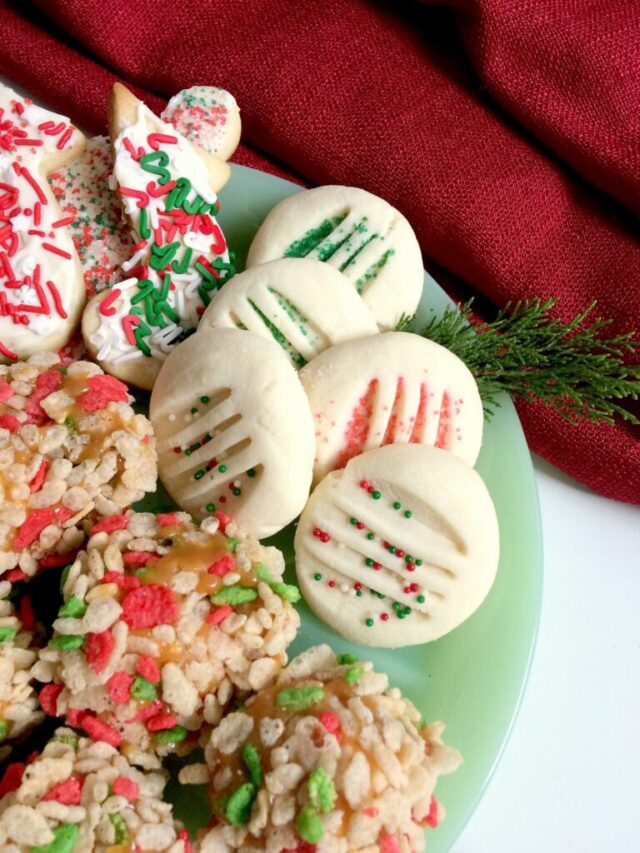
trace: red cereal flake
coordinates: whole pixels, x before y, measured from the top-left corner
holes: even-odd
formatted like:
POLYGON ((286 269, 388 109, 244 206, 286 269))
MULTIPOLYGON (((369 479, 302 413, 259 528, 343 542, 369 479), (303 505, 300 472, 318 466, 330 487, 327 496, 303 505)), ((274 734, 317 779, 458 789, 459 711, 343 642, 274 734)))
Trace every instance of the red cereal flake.
POLYGON ((367 816, 372 818, 377 817, 379 811, 376 807, 370 806, 362 809, 363 814, 367 816))
POLYGON ((131 802, 135 801, 139 795, 139 785, 133 780, 127 777, 119 776, 114 781, 112 785, 113 793, 126 799, 131 802))
POLYGON ((39 491, 43 484, 49 467, 47 462, 43 460, 38 470, 32 480, 29 486, 31 493, 39 491))
POLYGON ((235 560, 231 554, 225 554, 210 565, 207 570, 209 574, 213 574, 217 576, 222 577, 231 572, 236 568, 235 560))
POLYGON ((119 530, 126 529, 128 525, 128 517, 124 514, 116 514, 104 517, 95 523, 90 530, 90 536, 103 532, 111 533, 119 530))
POLYGON ((331 734, 337 734, 340 730, 340 718, 335 712, 329 711, 324 711, 318 715, 318 719, 327 731, 331 734))
POLYGON ((136 669, 137 673, 148 681, 155 683, 159 683, 161 676, 160 669, 156 661, 152 657, 147 655, 139 658, 136 664, 136 669))
POLYGON ((396 836, 385 833, 379 837, 379 847, 380 853, 399 853, 400 849, 396 836))
POLYGON ((219 524, 220 531, 224 534, 227 526, 232 520, 230 516, 220 511, 214 512, 214 517, 218 520, 219 524))
POLYGON ((8 765, 0 781, 0 798, 16 790, 20 787, 25 768, 25 763, 16 762, 8 765))
POLYGON ((62 554, 54 554, 43 557, 39 562, 39 568, 43 569, 53 567, 65 566, 71 564, 75 561, 77 555, 77 551, 75 551, 62 554))
POLYGON ((107 690, 112 701, 117 704, 126 704, 130 699, 130 689, 135 677, 123 671, 120 671, 113 674, 110 678, 107 684, 107 690))
POLYGON ((25 595, 20 602, 18 606, 18 616, 24 630, 31 631, 35 629, 36 623, 31 597, 29 595, 25 595))
POLYGON ((155 552, 137 551, 131 551, 123 553, 123 561, 125 565, 132 566, 145 566, 150 560, 159 558, 155 552))
POLYGON ((296 848, 288 848, 281 851, 281 853, 317 853, 317 846, 314 844, 310 844, 306 842, 301 841, 296 848))
POLYGON ((103 576, 102 583, 113 583, 124 589, 135 589, 141 586, 141 582, 140 579, 134 576, 127 575, 114 571, 109 571, 103 576))
POLYGON ((121 743, 121 736, 112 726, 90 715, 85 715, 82 720, 81 724, 84 729, 91 738, 96 741, 103 741, 115 747, 119 747, 121 743))
POLYGON ((131 719, 124 721, 128 724, 136 722, 143 722, 157 716, 162 711, 163 705, 162 701, 156 700, 141 708, 131 719))
POLYGON ((85 709, 69 708, 66 713, 67 720, 69 724, 73 727, 79 727, 82 725, 87 713, 85 709))
POLYGON ((57 700, 64 686, 60 684, 46 684, 41 690, 39 694, 39 701, 42 708, 46 715, 55 717, 58 716, 57 707, 57 700))
POLYGON ((25 549, 35 542, 46 527, 53 524, 61 524, 68 520, 75 513, 66 507, 59 507, 57 508, 46 508, 34 510, 28 514, 26 519, 20 527, 12 545, 12 550, 19 551, 25 549))
POLYGON ((20 428, 21 422, 14 416, 10 414, 4 414, 0 416, 0 427, 8 430, 9 432, 14 433, 20 428))
POLYGON ((18 568, 17 568, 4 572, 3 579, 8 581, 12 583, 26 580, 28 577, 25 572, 18 568))
POLYGON ((233 612, 231 605, 222 605, 211 612, 206 618, 206 623, 212 625, 219 625, 229 614, 233 612))
POLYGON ((54 369, 45 371, 37 376, 34 390, 27 400, 24 409, 27 414, 37 418, 49 418, 41 406, 41 401, 59 388, 62 382, 62 375, 59 371, 54 369))
POLYGON ((178 518, 177 513, 159 513, 156 517, 157 522, 160 527, 171 526, 179 526, 184 523, 178 518))
POLYGON ((9 383, 7 383, 5 379, 0 379, 0 403, 6 402, 14 393, 9 383))
POLYGON ((124 383, 112 376, 102 374, 88 377, 88 389, 76 399, 79 404, 85 412, 92 413, 105 408, 109 402, 128 402, 128 389, 124 383))
POLYGON ((427 826, 434 829, 438 826, 439 822, 439 806, 436 797, 432 795, 430 802, 430 806, 428 814, 425 821, 427 826))
POLYGON ((82 785, 79 779, 73 777, 58 784, 48 791, 42 798, 43 801, 55 801, 65 805, 79 805, 81 801, 82 785))
POLYGON ((108 663, 115 644, 114 638, 110 631, 106 630, 98 633, 88 633, 86 645, 86 657, 88 662, 96 674, 101 673, 106 667, 108 663))
POLYGON ((184 847, 184 853, 193 853, 193 849, 187 829, 181 829, 177 834, 177 838, 183 841, 184 847))
POLYGON ((173 728, 177 723, 177 716, 170 714, 158 714, 151 718, 147 722, 147 729, 152 732, 167 730, 173 728))
POLYGON ((151 628, 161 624, 172 624, 178 618, 178 607, 173 592, 166 587, 156 584, 150 584, 131 591, 127 594, 122 603, 123 612, 122 618, 132 629, 151 628))

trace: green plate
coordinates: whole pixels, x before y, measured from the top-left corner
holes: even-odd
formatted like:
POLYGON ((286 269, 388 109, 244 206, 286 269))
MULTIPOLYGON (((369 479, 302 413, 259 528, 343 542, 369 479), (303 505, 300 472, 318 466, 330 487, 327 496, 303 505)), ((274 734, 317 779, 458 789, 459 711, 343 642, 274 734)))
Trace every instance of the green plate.
MULTIPOLYGON (((446 741, 462 751, 465 764, 452 776, 443 778, 436 791, 447 810, 447 819, 435 830, 428 830, 428 853, 449 851, 474 809, 496 765, 516 715, 528 673, 540 614, 542 579, 542 553, 540 520, 532 462, 516 412, 507 397, 486 427, 484 442, 477 468, 489 488, 497 510, 501 533, 501 559, 496 582, 482 607, 458 629, 435 643, 398 650, 376 650, 346 642, 325 626, 301 603, 302 629, 291 650, 292 655, 316 643, 327 642, 339 651, 350 651, 375 663, 418 707, 427 719, 446 722, 446 741)), ((220 196, 222 208, 220 220, 230 246, 236 251, 238 268, 243 269, 250 241, 274 204, 302 188, 270 175, 240 166, 233 166, 232 178, 220 196)), ((432 312, 441 312, 449 302, 448 297, 427 273, 418 317, 424 320, 432 312)), ((282 549, 287 559, 289 580, 295 580, 293 565, 293 530, 291 526, 269 541, 282 549)), ((172 785, 178 813, 194 825, 194 804, 172 785)))

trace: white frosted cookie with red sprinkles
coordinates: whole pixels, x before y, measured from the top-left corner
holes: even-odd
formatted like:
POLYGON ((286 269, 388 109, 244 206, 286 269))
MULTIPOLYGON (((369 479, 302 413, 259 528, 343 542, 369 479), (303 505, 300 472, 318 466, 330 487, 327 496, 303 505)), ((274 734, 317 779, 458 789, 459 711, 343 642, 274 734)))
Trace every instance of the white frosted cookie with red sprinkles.
POLYGON ((228 327, 248 330, 278 343, 296 368, 302 367, 330 346, 341 341, 378 333, 377 326, 369 309, 344 275, 328 265, 309 259, 285 258, 251 268, 236 276, 216 294, 202 318, 199 329, 228 327))
POLYGON ((341 343, 327 350, 302 369, 299 375, 311 404, 316 434, 315 481, 321 479, 329 471, 344 467, 348 460, 361 453, 387 444, 410 443, 429 445, 448 450, 473 466, 481 448, 483 429, 483 408, 476 381, 464 363, 444 347, 411 333, 391 332, 341 343))
POLYGON ((85 297, 82 269, 68 227, 72 220, 61 211, 47 182, 46 175, 78 155, 84 146, 84 137, 65 117, 37 106, 0 83, 0 362, 8 362, 27 357, 41 350, 58 349, 66 344, 78 322, 85 297))
POLYGON ((289 360, 277 344, 250 332, 227 328, 217 329, 205 328, 184 342, 167 359, 154 386, 150 404, 150 417, 156 433, 160 478, 179 506, 199 519, 218 509, 231 514, 237 521, 260 537, 271 535, 289 524, 304 507, 310 488, 314 449, 313 425, 309 405, 297 375, 289 360))
POLYGON ((330 627, 349 640, 374 646, 393 648, 436 640, 459 625, 479 607, 493 584, 499 560, 499 532, 495 510, 487 488, 477 472, 451 454, 435 448, 415 445, 394 445, 374 450, 352 459, 343 470, 330 473, 314 491, 299 521, 295 539, 296 570, 300 588, 309 606, 330 627))
POLYGON ((282 257, 305 257, 322 261, 336 268, 347 277, 368 306, 381 330, 394 329, 403 316, 415 314, 422 292, 424 275, 420 248, 414 232, 406 218, 386 201, 362 189, 342 186, 324 186, 297 193, 286 198, 273 208, 259 229, 251 245, 247 261, 248 268, 282 257))

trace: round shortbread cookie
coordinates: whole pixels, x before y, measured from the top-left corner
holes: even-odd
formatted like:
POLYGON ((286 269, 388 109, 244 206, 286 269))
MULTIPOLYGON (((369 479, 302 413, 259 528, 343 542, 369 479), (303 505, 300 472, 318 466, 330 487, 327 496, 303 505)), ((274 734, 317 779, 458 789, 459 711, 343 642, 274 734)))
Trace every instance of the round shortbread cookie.
POLYGON ((158 375, 151 398, 150 417, 157 430, 160 476, 167 489, 180 506, 199 519, 216 510, 222 510, 260 537, 274 534, 295 518, 306 504, 311 480, 314 448, 313 425, 307 400, 295 370, 277 345, 256 335, 236 329, 207 329, 199 332, 180 345, 168 358, 158 375))
POLYGON ((170 99, 161 116, 162 120, 170 123, 181 133, 207 151, 224 160, 228 160, 236 149, 240 141, 241 129, 240 111, 234 97, 226 90, 211 86, 194 86, 180 91, 170 99))
POLYGON ((381 330, 394 329, 402 316, 414 314, 421 296, 424 275, 420 248, 413 230, 404 216, 386 201, 362 189, 339 186, 324 186, 298 193, 283 200, 270 212, 255 236, 248 255, 247 266, 251 267, 282 257, 306 257, 326 262, 346 275, 371 310, 381 330))
POLYGON ((361 453, 387 444, 412 443, 436 446, 450 451, 470 465, 475 463, 481 447, 483 427, 483 408, 475 380, 465 364, 446 348, 412 333, 388 332, 377 336, 344 342, 325 351, 299 373, 310 403, 316 429, 316 456, 314 464, 314 479, 319 480, 329 471, 344 467, 348 460, 361 453))
POLYGON ((299 522, 295 539, 296 566, 299 585, 307 602, 317 615, 345 638, 364 644, 390 648, 433 641, 458 626, 479 607, 493 584, 499 557, 499 532, 495 510, 487 488, 477 472, 451 454, 433 447, 394 445, 368 452, 350 461, 344 470, 330 473, 313 492, 299 522))
POLYGON ((302 367, 324 350, 338 342, 377 333, 378 329, 370 311, 344 275, 326 264, 308 259, 286 258, 251 268, 236 276, 215 295, 200 322, 199 329, 210 327, 228 327, 248 330, 278 343, 296 368, 302 367))

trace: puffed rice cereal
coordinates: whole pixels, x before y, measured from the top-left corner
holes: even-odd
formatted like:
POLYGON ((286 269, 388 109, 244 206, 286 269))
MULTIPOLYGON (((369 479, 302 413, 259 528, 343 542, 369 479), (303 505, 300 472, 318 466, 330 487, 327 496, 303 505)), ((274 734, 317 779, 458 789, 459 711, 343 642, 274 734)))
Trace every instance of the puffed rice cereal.
POLYGON ((424 725, 416 708, 395 688, 389 688, 387 676, 373 671, 373 665, 348 655, 336 656, 328 646, 317 646, 294 659, 280 674, 277 682, 250 699, 242 709, 224 717, 211 734, 205 750, 214 823, 201 839, 200 853, 282 853, 286 851, 313 851, 317 853, 407 853, 425 850, 425 827, 435 827, 445 814, 433 793, 439 775, 455 771, 461 760, 457 751, 442 744, 442 724, 424 725))

